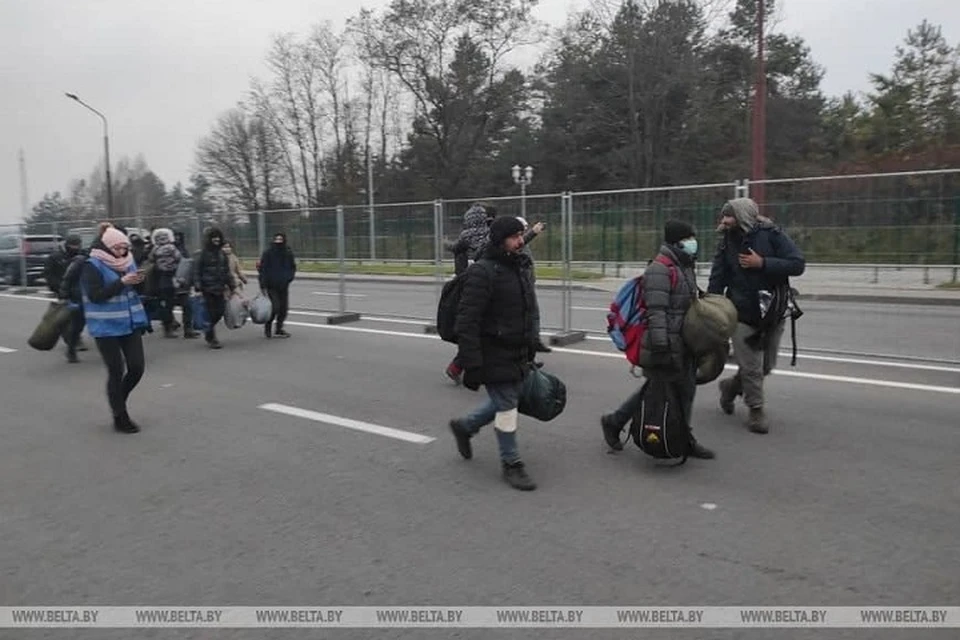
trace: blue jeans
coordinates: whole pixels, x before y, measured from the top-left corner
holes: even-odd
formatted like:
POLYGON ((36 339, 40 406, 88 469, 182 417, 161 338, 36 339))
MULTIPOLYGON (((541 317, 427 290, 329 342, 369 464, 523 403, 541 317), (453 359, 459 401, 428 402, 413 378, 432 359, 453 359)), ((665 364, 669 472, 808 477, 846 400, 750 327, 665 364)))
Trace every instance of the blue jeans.
MULTIPOLYGON (((486 401, 466 417, 460 421, 460 425, 463 430, 472 435, 477 434, 481 428, 493 421, 497 413, 512 410, 518 408, 520 395, 524 382, 515 383, 501 383, 484 385, 488 396, 486 401)), ((495 429, 497 437, 501 460, 507 463, 513 463, 520 460, 516 442, 516 432, 505 432, 495 429)))

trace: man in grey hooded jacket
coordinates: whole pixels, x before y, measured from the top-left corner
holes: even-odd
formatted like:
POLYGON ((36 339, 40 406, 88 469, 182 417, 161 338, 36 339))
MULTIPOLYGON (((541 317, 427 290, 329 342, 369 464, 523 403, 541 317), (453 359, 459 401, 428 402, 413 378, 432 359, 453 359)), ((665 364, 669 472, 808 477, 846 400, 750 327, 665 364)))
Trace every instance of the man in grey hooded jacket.
POLYGON ((760 215, 757 204, 749 198, 739 198, 726 202, 721 211, 721 221, 719 230, 722 234, 714 260, 709 280, 708 292, 727 295, 737 308, 738 326, 733 338, 733 352, 740 371, 733 377, 720 382, 721 409, 730 416, 734 413, 734 402, 741 393, 749 410, 748 428, 755 433, 767 433, 769 428, 764 409, 763 378, 774 370, 786 316, 772 318, 764 314, 761 292, 776 293, 782 299, 789 287, 789 276, 801 276, 805 269, 805 257, 789 236, 767 218, 760 215))

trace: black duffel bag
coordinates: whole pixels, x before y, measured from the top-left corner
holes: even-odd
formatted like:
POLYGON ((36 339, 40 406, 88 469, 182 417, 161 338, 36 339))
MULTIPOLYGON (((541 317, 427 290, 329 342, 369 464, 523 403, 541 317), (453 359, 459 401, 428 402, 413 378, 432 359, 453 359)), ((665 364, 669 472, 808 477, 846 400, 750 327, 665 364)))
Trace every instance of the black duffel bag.
POLYGON ((566 388, 564 383, 557 377, 534 367, 526 376, 520 396, 518 412, 544 422, 549 422, 561 414, 565 408, 566 402, 566 388))

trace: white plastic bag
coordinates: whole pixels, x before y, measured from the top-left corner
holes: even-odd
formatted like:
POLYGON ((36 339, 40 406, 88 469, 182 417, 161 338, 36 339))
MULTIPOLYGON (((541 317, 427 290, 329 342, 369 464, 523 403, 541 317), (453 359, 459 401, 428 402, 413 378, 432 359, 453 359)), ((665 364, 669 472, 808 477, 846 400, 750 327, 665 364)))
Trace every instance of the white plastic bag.
POLYGON ((272 304, 269 297, 259 293, 249 304, 248 308, 251 321, 255 324, 262 325, 268 323, 272 315, 272 304))
POLYGON ((247 301, 238 295, 234 295, 226 303, 224 315, 224 322, 228 329, 237 329, 243 326, 249 317, 249 312, 247 308, 247 301))

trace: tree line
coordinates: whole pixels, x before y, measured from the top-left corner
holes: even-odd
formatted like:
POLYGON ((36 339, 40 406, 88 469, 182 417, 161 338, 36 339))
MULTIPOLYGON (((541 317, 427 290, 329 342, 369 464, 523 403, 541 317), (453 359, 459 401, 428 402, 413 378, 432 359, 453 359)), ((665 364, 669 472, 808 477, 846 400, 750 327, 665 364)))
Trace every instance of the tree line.
MULTIPOLYGON (((547 193, 708 183, 750 176, 750 114, 756 65, 756 0, 599 0, 552 32, 532 16, 535 0, 393 0, 383 11, 360 10, 341 31, 321 22, 303 33, 276 35, 266 53, 268 76, 254 79, 235 107, 220 115, 197 146, 190 185, 167 189, 141 160, 116 173, 115 208, 125 214, 176 216, 367 203, 371 183, 377 203, 517 193, 509 172, 512 164, 531 165, 537 170, 531 192, 547 193), (531 69, 518 65, 519 52, 539 46, 543 54, 531 69)), ((776 29, 777 1, 767 0, 766 64, 768 75, 767 120, 767 170, 770 177, 954 167, 960 159, 960 46, 950 46, 939 27, 926 21, 908 31, 890 71, 870 74, 870 92, 827 97, 821 86, 824 71, 803 39, 776 29)), ((103 203, 102 173, 95 171, 89 180, 76 182, 67 197, 49 193, 34 211, 34 217, 69 216, 103 203)))

